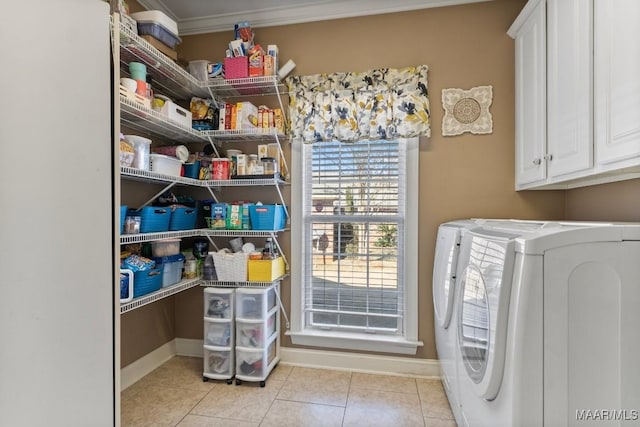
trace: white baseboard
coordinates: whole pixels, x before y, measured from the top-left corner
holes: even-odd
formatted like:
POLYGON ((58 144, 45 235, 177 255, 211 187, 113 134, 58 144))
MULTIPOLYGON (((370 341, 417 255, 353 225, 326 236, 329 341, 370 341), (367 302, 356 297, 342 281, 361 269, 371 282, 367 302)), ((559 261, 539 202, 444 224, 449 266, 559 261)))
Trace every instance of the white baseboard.
MULTIPOLYGON (((439 365, 438 360, 371 355, 367 354, 281 347, 280 363, 285 365, 314 368, 320 368, 386 375, 397 375, 424 378, 437 378, 439 374, 439 365)), ((193 339, 176 338, 121 369, 121 392, 176 355, 195 357, 203 357, 203 340, 193 339)))
MULTIPOLYGON (((121 387, 121 391, 126 389, 133 384, 176 355, 176 341, 172 340, 121 369, 120 372, 121 379, 120 383, 121 387)), ((201 352, 199 356, 203 356, 201 352)))
MULTIPOLYGON (((352 371, 354 372, 409 376, 424 378, 439 378, 439 364, 437 360, 397 357, 383 356, 355 353, 281 347, 280 362, 284 365, 352 371)), ((202 357, 203 340, 177 338, 175 342, 176 354, 185 356, 202 357)))
POLYGON ((332 369, 374 374, 407 376, 425 378, 437 378, 439 374, 439 362, 436 360, 372 355, 360 353, 353 353, 281 347, 281 363, 294 366, 332 369))

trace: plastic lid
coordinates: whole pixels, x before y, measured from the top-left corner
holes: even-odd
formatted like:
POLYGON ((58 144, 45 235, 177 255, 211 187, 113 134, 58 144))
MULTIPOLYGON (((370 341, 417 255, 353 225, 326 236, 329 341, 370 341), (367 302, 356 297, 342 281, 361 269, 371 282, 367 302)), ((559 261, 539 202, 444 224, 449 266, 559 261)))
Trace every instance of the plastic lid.
POLYGON ((185 256, 182 254, 179 254, 175 255, 160 257, 154 257, 153 260, 157 263, 155 264, 160 264, 178 262, 185 261, 185 256))

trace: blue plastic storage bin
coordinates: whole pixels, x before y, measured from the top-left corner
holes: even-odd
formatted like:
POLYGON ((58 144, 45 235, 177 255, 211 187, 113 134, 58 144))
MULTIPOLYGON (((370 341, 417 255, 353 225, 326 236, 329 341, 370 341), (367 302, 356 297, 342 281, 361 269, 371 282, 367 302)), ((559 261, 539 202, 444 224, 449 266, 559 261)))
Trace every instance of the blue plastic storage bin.
POLYGON ((198 211, 196 208, 186 207, 178 207, 173 209, 170 220, 169 229, 170 231, 187 230, 194 229, 198 215, 198 211))
POLYGON ((152 36, 166 45, 172 49, 175 49, 176 47, 181 41, 180 37, 176 36, 162 26, 162 25, 155 23, 137 22, 138 31, 139 35, 148 35, 152 36))
POLYGON ((142 296, 158 290, 162 288, 163 266, 156 266, 154 269, 142 271, 134 272, 134 298, 142 296))
POLYGON ((168 231, 172 214, 170 208, 164 207, 159 207, 150 206, 142 208, 141 210, 129 210, 126 216, 140 216, 141 218, 140 232, 142 233, 163 232, 168 231))
POLYGON ((252 229, 257 230, 281 230, 285 228, 286 222, 286 218, 284 206, 280 205, 249 205, 249 211, 252 229))
POLYGON ((162 287, 170 286, 181 281, 182 277, 182 271, 185 259, 184 255, 180 254, 176 255, 163 257, 154 257, 153 259, 156 263, 156 267, 162 268, 163 273, 162 276, 162 287))
POLYGON ((125 216, 126 218, 128 206, 124 205, 121 205, 120 208, 120 234, 122 234, 124 230, 125 216))

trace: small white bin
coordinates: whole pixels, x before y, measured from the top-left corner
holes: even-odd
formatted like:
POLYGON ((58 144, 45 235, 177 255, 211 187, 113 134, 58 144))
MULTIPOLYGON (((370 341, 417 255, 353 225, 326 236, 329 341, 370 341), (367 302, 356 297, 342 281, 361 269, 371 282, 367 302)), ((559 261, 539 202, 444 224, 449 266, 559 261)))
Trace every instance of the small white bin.
POLYGON ((159 114, 166 116, 169 120, 188 128, 192 128, 192 114, 190 111, 183 108, 172 102, 167 100, 162 107, 159 114))
POLYGON ((173 176, 181 176, 181 170, 182 162, 178 159, 174 157, 154 153, 149 155, 150 159, 150 170, 156 173, 173 176))
POLYGON ((276 340, 273 340, 267 347, 252 349, 248 348, 236 347, 236 377, 250 381, 259 381, 266 379, 270 371, 270 365, 273 361, 276 355, 276 340))
POLYGON ((278 313, 278 309, 274 308, 266 319, 262 320, 236 320, 236 345, 240 347, 257 348, 262 348, 268 341, 276 331, 276 317, 278 313))
POLYGON ((231 320, 210 320, 205 318, 204 329, 204 346, 227 347, 233 346, 233 324, 231 320))
POLYGON ((204 316, 208 319, 233 319, 234 315, 234 289, 230 288, 218 288, 208 287, 204 289, 204 316))
POLYGON ((275 288, 272 286, 268 288, 238 288, 236 291, 236 317, 242 319, 266 319, 268 314, 276 305, 276 301, 275 288))
POLYGON ((204 347, 204 365, 203 376, 210 378, 232 378, 234 371, 234 353, 231 349, 227 350, 204 347))

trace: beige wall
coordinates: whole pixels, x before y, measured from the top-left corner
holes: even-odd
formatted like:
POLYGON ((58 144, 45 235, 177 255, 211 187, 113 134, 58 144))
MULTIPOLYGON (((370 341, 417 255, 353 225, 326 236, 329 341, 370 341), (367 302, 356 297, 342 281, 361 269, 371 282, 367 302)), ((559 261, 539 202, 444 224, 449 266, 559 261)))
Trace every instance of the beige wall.
POLYGON ((640 221, 640 179, 574 189, 566 192, 566 218, 570 220, 607 221, 640 221))
MULTIPOLYGON (((431 279, 435 237, 439 222, 466 217, 512 217, 534 219, 563 219, 565 212, 565 193, 561 191, 514 191, 514 43, 505 33, 524 5, 526 0, 497 0, 467 5, 357 18, 266 28, 255 28, 256 42, 263 44, 278 44, 283 62, 290 58, 298 64, 292 74, 309 74, 340 71, 362 71, 374 68, 428 64, 431 69, 428 80, 432 114, 432 137, 421 141, 420 159, 419 230, 419 338, 425 345, 418 352, 417 357, 431 359, 436 358, 434 341, 431 279), (494 134, 481 136, 468 134, 445 138, 441 136, 442 107, 441 89, 454 87, 467 89, 479 85, 492 85, 494 96, 492 108, 494 134)), ((175 332, 178 337, 202 339, 202 293, 194 290, 175 296, 175 332)), ((181 58, 221 61, 226 45, 233 35, 232 29, 227 32, 184 37, 178 49, 181 58)), ((283 301, 286 308, 290 307, 288 282, 283 284, 283 301)), ((289 338, 283 336, 283 345, 292 346, 289 338)), ((125 351, 143 355, 139 348, 125 351)), ((138 344, 129 339, 122 347, 138 344)))

